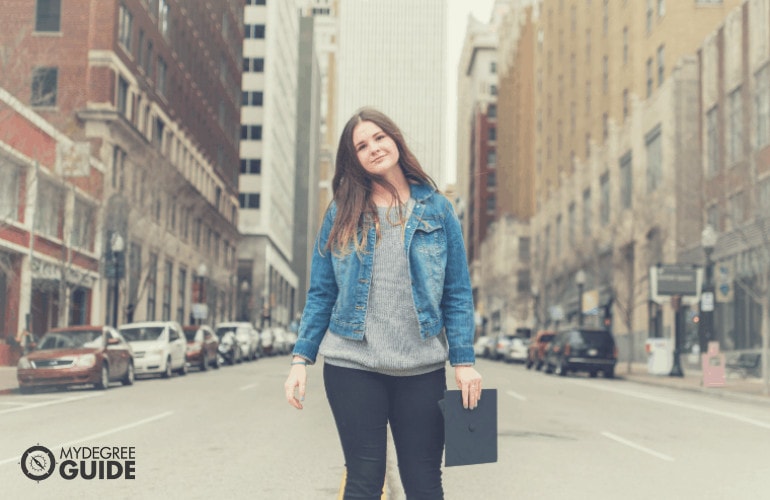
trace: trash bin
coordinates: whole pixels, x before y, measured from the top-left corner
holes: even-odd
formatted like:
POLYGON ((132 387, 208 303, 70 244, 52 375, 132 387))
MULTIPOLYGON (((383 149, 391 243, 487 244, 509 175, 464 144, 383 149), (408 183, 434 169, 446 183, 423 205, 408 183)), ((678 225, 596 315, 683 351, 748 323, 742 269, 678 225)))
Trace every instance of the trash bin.
POLYGON ((648 356, 648 373, 656 375, 669 375, 673 365, 673 343, 670 339, 662 338, 648 338, 644 346, 648 356))

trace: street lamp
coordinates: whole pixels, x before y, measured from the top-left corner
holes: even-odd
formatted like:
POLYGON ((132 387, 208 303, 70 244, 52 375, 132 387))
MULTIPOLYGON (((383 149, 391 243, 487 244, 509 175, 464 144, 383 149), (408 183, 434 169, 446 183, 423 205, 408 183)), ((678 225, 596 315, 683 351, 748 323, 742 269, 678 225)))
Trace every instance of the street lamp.
POLYGON ((575 280, 578 287, 578 325, 583 327, 583 292, 586 279, 586 273, 581 269, 577 271, 575 276, 575 280))
POLYGON ((249 311, 250 288, 250 284, 247 280, 243 280, 240 285, 241 297, 241 310, 239 316, 239 320, 246 320, 250 321, 251 319, 249 311))
POLYGON ((707 352, 708 346, 708 342, 714 338, 714 289, 713 270, 714 264, 711 257, 717 242, 717 235, 714 229, 711 225, 707 225, 703 230, 701 236, 701 242, 705 255, 705 274, 701 292, 699 331, 699 345, 701 354, 707 352))
POLYGON ((117 328, 118 324, 119 282, 123 273, 122 259, 125 246, 124 240, 120 234, 114 231, 111 236, 110 247, 111 253, 113 280, 113 297, 112 326, 117 328))

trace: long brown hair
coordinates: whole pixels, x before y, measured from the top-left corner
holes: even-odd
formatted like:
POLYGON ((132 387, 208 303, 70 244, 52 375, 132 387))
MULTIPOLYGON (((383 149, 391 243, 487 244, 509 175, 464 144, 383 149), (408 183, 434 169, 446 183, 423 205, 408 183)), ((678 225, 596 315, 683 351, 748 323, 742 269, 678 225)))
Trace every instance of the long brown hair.
MULTIPOLYGON (((386 188, 400 204, 407 200, 401 200, 395 187, 382 176, 367 172, 360 163, 353 142, 353 131, 358 124, 365 121, 374 123, 395 142, 399 155, 399 164, 409 184, 426 184, 436 189, 436 183, 422 168, 418 160, 407 146, 402 133, 397 125, 385 114, 373 108, 366 107, 358 110, 347 122, 340 137, 336 159, 336 169, 332 184, 333 194, 337 207, 337 214, 330 233, 326 248, 338 253, 346 253, 352 241, 357 252, 363 252, 366 247, 366 234, 365 221, 369 220, 376 224, 378 220, 376 207, 372 199, 373 186, 376 183, 386 188), (359 238, 358 229, 364 229, 359 238)), ((399 216, 403 215, 399 207, 399 216)))

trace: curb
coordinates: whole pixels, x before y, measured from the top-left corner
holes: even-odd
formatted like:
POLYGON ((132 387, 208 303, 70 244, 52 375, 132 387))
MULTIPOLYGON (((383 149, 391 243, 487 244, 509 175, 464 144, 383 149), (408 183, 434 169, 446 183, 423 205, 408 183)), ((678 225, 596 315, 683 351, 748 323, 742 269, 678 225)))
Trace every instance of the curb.
POLYGON ((766 405, 770 405, 770 398, 762 395, 747 394, 720 387, 712 387, 673 385, 655 381, 644 377, 639 377, 619 375, 617 378, 621 378, 626 381, 630 381, 649 386, 662 387, 689 392, 703 394, 718 398, 766 405))

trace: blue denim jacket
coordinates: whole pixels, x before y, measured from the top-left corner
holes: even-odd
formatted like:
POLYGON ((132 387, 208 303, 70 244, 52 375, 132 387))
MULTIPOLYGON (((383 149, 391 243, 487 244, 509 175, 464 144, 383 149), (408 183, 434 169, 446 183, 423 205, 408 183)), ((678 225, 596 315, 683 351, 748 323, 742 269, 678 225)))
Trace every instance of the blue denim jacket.
MULTIPOLYGON (((425 339, 435 336, 445 330, 449 348, 449 361, 453 365, 474 363, 474 311, 470 278, 460 224, 449 201, 427 185, 411 185, 411 196, 416 202, 405 227, 405 249, 407 253, 413 298, 420 326, 420 335, 425 339)), ((321 341, 327 330, 349 339, 362 340, 373 266, 373 259, 376 231, 373 225, 368 230, 366 251, 358 254, 353 248, 344 255, 337 255, 326 247, 337 209, 333 202, 326 214, 315 244, 311 265, 310 285, 293 354, 315 362, 321 341)))

